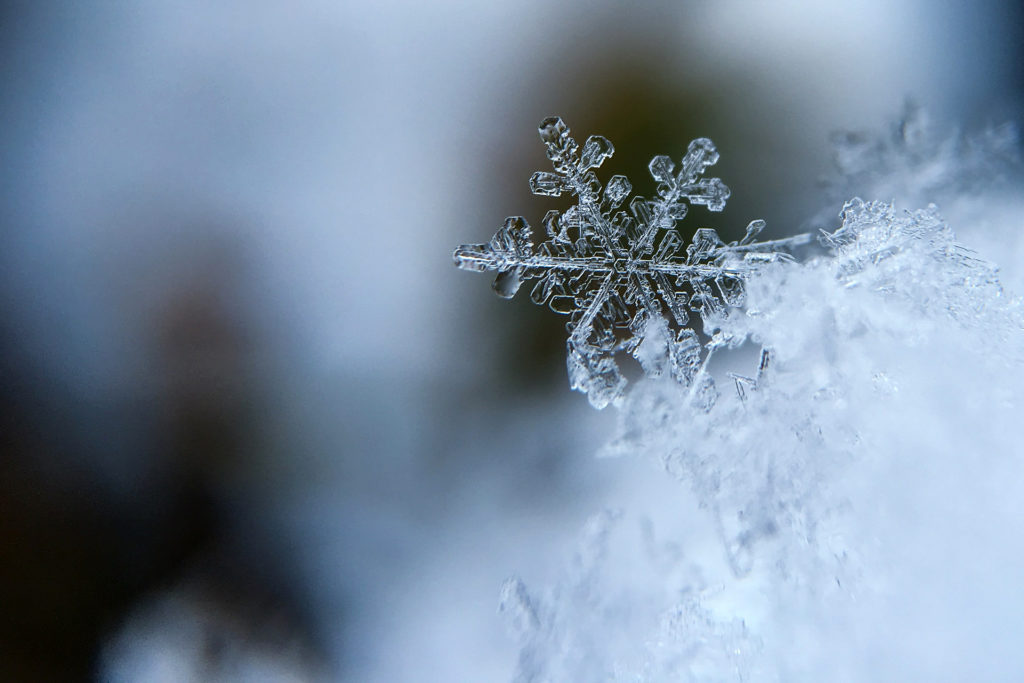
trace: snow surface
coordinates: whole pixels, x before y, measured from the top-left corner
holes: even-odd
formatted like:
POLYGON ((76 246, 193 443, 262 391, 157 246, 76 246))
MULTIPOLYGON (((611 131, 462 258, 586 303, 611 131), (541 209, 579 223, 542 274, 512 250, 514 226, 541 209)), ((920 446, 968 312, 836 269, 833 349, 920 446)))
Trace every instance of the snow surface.
MULTIPOLYGON (((694 409, 684 387, 662 379, 647 379, 635 385, 620 413, 620 432, 604 453, 654 462, 682 484, 675 496, 639 495, 630 507, 593 516, 560 580, 539 589, 513 577, 502 591, 501 607, 521 645, 517 681, 603 680, 654 681, 1018 680, 1024 672, 1024 654, 1019 647, 1024 591, 1019 580, 1024 562, 1024 442, 1019 429, 1024 410, 1024 307, 1005 287, 996 268, 962 245, 979 235, 968 220, 958 240, 935 205, 908 211, 891 203, 853 199, 843 207, 841 227, 822 234, 823 254, 802 263, 780 262, 748 274, 744 311, 720 319, 713 331, 737 342, 734 358, 717 369, 757 367, 757 346, 769 348, 769 361, 746 392, 724 394, 708 411, 694 409)), ((977 226, 997 224, 1004 254, 1020 253, 1021 199, 1002 175, 970 168, 944 144, 935 146, 927 163, 906 163, 871 175, 875 187, 925 187, 907 174, 922 167, 971 182, 934 185, 932 194, 960 207, 966 201, 979 210, 977 226)), ((1009 279, 1020 278, 1020 261, 1007 263, 1009 279)))

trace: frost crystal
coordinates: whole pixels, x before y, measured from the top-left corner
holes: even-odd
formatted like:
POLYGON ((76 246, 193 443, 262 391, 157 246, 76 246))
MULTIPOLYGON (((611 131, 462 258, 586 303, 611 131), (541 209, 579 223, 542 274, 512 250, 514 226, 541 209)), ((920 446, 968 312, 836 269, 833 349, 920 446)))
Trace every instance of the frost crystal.
POLYGON ((715 333, 770 346, 772 362, 760 369, 746 398, 725 396, 706 412, 687 409, 673 383, 642 381, 632 387, 619 414, 619 435, 602 454, 647 459, 685 484, 685 489, 659 493, 648 477, 621 480, 630 508, 587 526, 581 548, 549 587, 510 582, 503 593, 502 612, 519 637, 518 681, 782 681, 942 679, 951 670, 955 679, 1001 678, 1006 668, 1022 669, 1016 633, 1005 626, 1021 612, 1022 531, 1020 422, 1024 405, 1024 303, 1001 286, 996 269, 961 245, 935 207, 899 212, 892 203, 852 199, 843 206, 841 227, 820 236, 826 252, 802 262, 763 267, 745 279, 745 313, 721 320, 715 333), (1003 647, 1001 660, 991 658, 992 647, 1003 647))
POLYGON ((571 388, 584 392, 595 407, 602 408, 622 395, 626 382, 613 356, 622 350, 635 356, 648 376, 659 376, 667 369, 679 383, 692 388, 698 404, 708 406, 714 395, 710 378, 703 371, 703 364, 722 339, 713 338, 704 345, 690 326, 690 311, 698 313, 707 331, 733 307, 742 305, 744 279, 761 264, 786 257, 780 250, 809 242, 808 234, 769 242, 753 241, 765 224, 760 219, 749 223, 744 239, 725 244, 714 229, 700 228, 686 247, 675 225, 695 203, 721 212, 731 191, 718 178, 702 178, 705 170, 719 160, 713 142, 703 137, 692 141, 678 168, 668 156, 654 156, 648 167, 657 184, 657 198, 634 197, 626 209, 620 209, 633 188, 624 175, 614 175, 603 188, 594 170, 615 152, 612 143, 602 136, 590 136, 581 149, 560 117, 550 117, 538 128, 555 172, 536 172, 529 181, 534 195, 574 194, 577 204, 563 213, 551 209, 542 220, 548 238, 535 247, 531 228, 522 216, 508 217, 489 243, 460 246, 454 253, 455 265, 466 270, 499 272, 493 286, 499 297, 512 298, 525 280, 536 280, 530 299, 568 317, 567 362, 571 388))
MULTIPOLYGON (((909 118, 894 139, 862 167, 867 200, 851 198, 818 236, 823 251, 798 263, 754 263, 740 245, 719 245, 705 259, 654 259, 661 241, 675 237, 673 224, 658 230, 650 250, 604 279, 588 270, 599 286, 642 288, 666 261, 710 288, 723 310, 731 304, 715 282, 728 276, 742 285, 742 314, 705 316, 693 360, 700 376, 717 346, 761 345, 761 364, 747 377, 719 368, 718 376, 732 376, 740 391, 698 411, 683 397, 699 389, 704 377, 695 375, 687 387, 664 381, 638 381, 620 403, 618 434, 601 454, 646 459, 686 486, 662 491, 646 473, 622 473, 615 492, 629 507, 588 522, 580 547, 556 580, 539 587, 511 579, 502 590, 501 611, 518 638, 517 681, 760 681, 1001 679, 1023 668, 1016 628, 1024 601, 1019 579, 1024 562, 1024 521, 1019 508, 1024 471, 1020 431, 1024 405, 1024 304, 983 251, 971 251, 992 230, 990 253, 1005 257, 1004 267, 1021 277, 1020 170, 1009 165, 1011 136, 990 136, 976 156, 965 143, 935 145, 909 118), (922 210, 896 209, 923 194, 922 210), (949 220, 949 206, 957 207, 961 220, 949 220)), ((676 320, 650 313, 634 299, 640 342, 629 350, 646 367, 667 362, 668 325, 676 320)), ((498 272, 523 267, 523 277, 547 278, 530 245, 518 260, 488 262, 498 272)), ((631 253, 640 238, 625 238, 614 247, 631 253)), ((753 365, 754 347, 733 356, 742 362, 753 365)), ((589 241, 597 263, 609 258, 589 241)), ((577 230, 598 236, 605 224, 577 230)), ((697 294, 688 283, 687 311, 697 294)))

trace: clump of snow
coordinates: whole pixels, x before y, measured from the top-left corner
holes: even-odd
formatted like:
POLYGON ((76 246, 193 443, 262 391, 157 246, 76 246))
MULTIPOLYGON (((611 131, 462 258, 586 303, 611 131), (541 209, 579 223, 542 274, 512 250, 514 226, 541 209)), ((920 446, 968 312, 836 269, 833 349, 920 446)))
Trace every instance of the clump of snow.
MULTIPOLYGON (((595 518, 575 561, 556 585, 538 591, 514 579, 503 593, 503 610, 514 616, 521 644, 518 677, 524 681, 597 680, 1002 680, 1024 671, 1024 653, 1017 642, 1024 619, 1024 521, 1019 500, 1024 499, 1024 303, 1002 285, 996 267, 961 245, 935 205, 908 211, 891 203, 851 200, 843 207, 841 227, 820 237, 827 253, 803 263, 778 261, 748 274, 743 311, 716 319, 708 332, 743 363, 757 367, 756 348, 768 349, 757 375, 744 381, 744 392, 723 392, 719 400, 696 411, 686 386, 651 377, 635 385, 620 413, 620 434, 605 453, 650 460, 682 482, 677 499, 637 496, 637 508, 595 518)), ((1020 253, 1021 239, 1008 231, 1001 234, 1008 254, 1020 253)), ((978 177, 963 186, 977 193, 978 177)))
POLYGON ((898 120, 883 132, 840 132, 833 136, 835 173, 825 181, 828 208, 811 223, 825 225, 834 216, 834 207, 855 196, 895 202, 899 206, 910 208, 937 204, 962 241, 987 259, 1000 265, 1002 282, 1014 291, 1024 292, 1024 242, 1015 237, 1024 226, 1024 195, 1021 191, 1021 143, 1019 127, 1012 122, 988 125, 978 129, 958 130, 934 120, 920 107, 908 102, 898 120))

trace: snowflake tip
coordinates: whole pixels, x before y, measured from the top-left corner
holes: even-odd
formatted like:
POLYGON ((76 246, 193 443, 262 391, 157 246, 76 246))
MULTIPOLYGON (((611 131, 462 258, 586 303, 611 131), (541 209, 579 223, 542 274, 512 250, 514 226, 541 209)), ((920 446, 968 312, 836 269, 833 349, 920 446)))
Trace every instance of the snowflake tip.
POLYGON ((542 140, 545 144, 557 144, 561 139, 569 134, 569 128, 559 116, 552 116, 544 119, 541 123, 538 129, 542 140))
POLYGON ((488 270, 493 262, 493 258, 489 252, 489 245, 485 244, 467 244, 459 247, 454 251, 453 258, 455 264, 459 269, 477 272, 484 272, 488 270))
POLYGON ((757 236, 763 231, 766 226, 766 222, 761 219, 756 219, 748 224, 744 238, 740 241, 740 245, 746 245, 752 243, 757 236))
POLYGON ((611 157, 614 153, 614 147, 608 139, 599 135, 592 135, 586 141, 581 153, 580 170, 583 171, 600 167, 606 159, 611 157))
POLYGON ((675 180, 673 173, 675 165, 671 158, 665 155, 659 155, 652 158, 648 166, 649 171, 652 177, 659 182, 671 187, 675 185, 675 180))
POLYGON ((694 163, 695 176, 700 174, 708 167, 717 163, 719 159, 719 154, 715 145, 709 138, 697 138, 690 142, 686 156, 684 158, 684 164, 691 173, 688 162, 694 163))

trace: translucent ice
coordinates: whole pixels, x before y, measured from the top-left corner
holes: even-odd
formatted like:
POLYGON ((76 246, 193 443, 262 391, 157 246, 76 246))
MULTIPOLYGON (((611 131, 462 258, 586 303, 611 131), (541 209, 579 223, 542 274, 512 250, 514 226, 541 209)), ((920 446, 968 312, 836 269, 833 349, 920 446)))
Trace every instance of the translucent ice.
POLYGON ((497 270, 494 288, 501 297, 512 298, 524 281, 535 280, 530 299, 570 318, 567 359, 571 388, 584 392, 595 407, 602 408, 621 397, 626 384, 614 356, 623 351, 638 357, 647 375, 657 375, 670 366, 672 376, 687 387, 699 375, 698 404, 706 406, 711 402, 713 383, 701 373, 713 346, 704 354, 694 332, 686 327, 690 322, 689 310, 699 313, 705 325, 742 303, 743 280, 761 265, 776 260, 786 249, 809 241, 808 234, 766 243, 752 242, 765 223, 752 221, 742 242, 725 244, 714 229, 701 228, 686 248, 675 226, 691 205, 705 205, 712 211, 722 211, 731 191, 718 178, 702 178, 707 168, 718 161, 718 151, 708 138, 693 140, 678 167, 668 156, 655 156, 648 167, 657 184, 657 198, 633 197, 628 210, 618 210, 633 189, 627 177, 614 175, 603 189, 594 172, 615 150, 605 137, 591 135, 581 149, 560 117, 543 121, 539 130, 554 170, 534 173, 529 182, 533 193, 554 197, 568 192, 576 197, 577 204, 563 213, 549 210, 543 221, 547 240, 534 245, 531 228, 521 216, 508 218, 489 243, 463 245, 453 253, 457 267, 474 271, 497 270), (650 345, 639 351, 646 336, 652 328, 661 335, 662 363, 650 358, 650 345))

